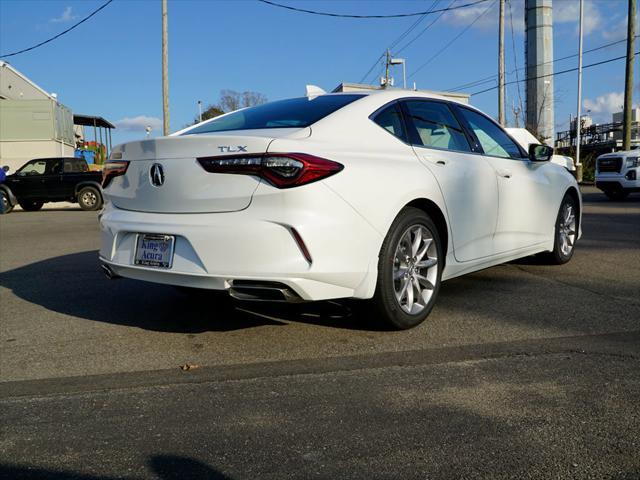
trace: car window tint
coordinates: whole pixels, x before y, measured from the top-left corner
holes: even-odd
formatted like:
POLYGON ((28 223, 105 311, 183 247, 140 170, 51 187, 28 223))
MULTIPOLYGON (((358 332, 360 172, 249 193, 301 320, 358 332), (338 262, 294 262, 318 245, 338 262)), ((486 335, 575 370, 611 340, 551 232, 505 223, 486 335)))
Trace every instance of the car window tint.
POLYGON ((76 158, 69 158, 64 160, 64 173, 81 173, 89 170, 88 169, 86 163, 82 159, 76 158))
POLYGON ((307 127, 339 109, 364 96, 363 94, 339 94, 337 95, 323 95, 311 98, 303 97, 271 102, 261 105, 240 110, 215 119, 186 132, 182 135, 240 130, 275 128, 302 128, 307 127))
POLYGON ((466 108, 460 108, 464 116, 477 138, 485 154, 499 157, 521 159, 523 154, 519 148, 498 125, 483 115, 479 113, 466 108))
POLYGON ((410 120, 417 131, 419 145, 436 148, 459 151, 472 151, 463 130, 446 103, 416 100, 405 102, 410 120))
POLYGON ((397 104, 393 104, 377 114, 373 119, 374 122, 395 136, 402 140, 406 140, 406 137, 399 107, 397 104))
POLYGON ((23 166, 17 173, 20 175, 42 175, 45 173, 47 164, 45 160, 32 160, 23 166))
POLYGON ((63 171, 63 163, 64 163, 63 159, 54 159, 49 161, 49 167, 48 174, 54 175, 55 174, 61 174, 63 171))

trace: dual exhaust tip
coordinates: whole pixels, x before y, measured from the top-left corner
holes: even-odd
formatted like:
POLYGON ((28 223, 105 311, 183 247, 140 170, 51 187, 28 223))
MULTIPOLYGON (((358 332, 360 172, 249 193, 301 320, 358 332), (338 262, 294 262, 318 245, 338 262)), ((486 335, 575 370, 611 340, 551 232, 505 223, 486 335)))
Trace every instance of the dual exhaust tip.
MULTIPOLYGON (((305 301, 288 286, 279 282, 252 281, 244 280, 237 280, 232 282, 232 286, 228 290, 229 295, 236 300, 245 301, 279 302, 292 303, 301 303, 305 301)), ((100 268, 103 273, 108 279, 113 280, 122 278, 115 273, 109 265, 101 264, 100 268)))

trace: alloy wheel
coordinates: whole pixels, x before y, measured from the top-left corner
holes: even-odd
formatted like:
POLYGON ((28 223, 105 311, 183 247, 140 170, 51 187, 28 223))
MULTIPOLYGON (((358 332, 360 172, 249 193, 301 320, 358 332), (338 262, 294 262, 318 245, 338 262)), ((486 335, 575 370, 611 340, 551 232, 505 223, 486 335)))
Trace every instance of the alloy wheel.
POLYGON ((404 312, 413 315, 419 314, 426 308, 433 295, 438 276, 438 266, 437 249, 433 234, 425 225, 413 225, 405 230, 396 247, 393 262, 393 281, 396 300, 404 312))
POLYGON ((565 202, 563 206, 559 221, 558 232, 560 245, 558 245, 563 256, 567 256, 570 255, 575 243, 576 233, 576 218, 574 206, 569 202, 565 202))
POLYGON ((97 201, 97 197, 95 193, 91 191, 88 191, 82 194, 82 201, 85 205, 89 207, 93 207, 96 203, 97 201))

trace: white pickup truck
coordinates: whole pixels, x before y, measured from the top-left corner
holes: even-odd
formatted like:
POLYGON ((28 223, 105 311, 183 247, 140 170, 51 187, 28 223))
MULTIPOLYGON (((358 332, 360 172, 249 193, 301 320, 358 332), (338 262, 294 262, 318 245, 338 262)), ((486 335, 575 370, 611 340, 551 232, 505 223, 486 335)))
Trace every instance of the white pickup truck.
MULTIPOLYGON (((518 142, 527 152, 530 144, 538 144, 541 142, 530 132, 524 128, 506 128, 506 130, 516 142, 518 142)), ((564 167, 573 174, 575 175, 576 168, 571 157, 554 154, 549 161, 564 167)))
POLYGON ((621 200, 627 197, 631 192, 640 192, 640 150, 631 150, 629 151, 622 151, 601 155, 596 160, 596 172, 595 177, 596 183, 596 187, 603 191, 611 200, 621 200))

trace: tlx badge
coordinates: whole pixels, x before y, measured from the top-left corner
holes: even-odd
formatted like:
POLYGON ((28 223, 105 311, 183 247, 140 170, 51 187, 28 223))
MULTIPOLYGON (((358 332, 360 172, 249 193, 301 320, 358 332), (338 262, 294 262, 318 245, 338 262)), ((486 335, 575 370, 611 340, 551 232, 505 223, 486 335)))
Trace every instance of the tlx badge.
POLYGON ((243 146, 237 145, 239 146, 218 146, 219 151, 222 153, 232 153, 243 152, 247 152, 247 146, 243 146))

